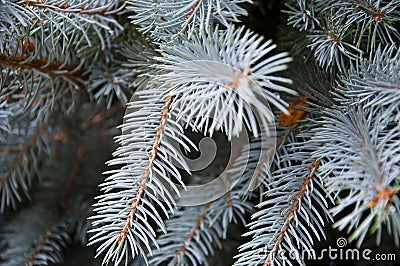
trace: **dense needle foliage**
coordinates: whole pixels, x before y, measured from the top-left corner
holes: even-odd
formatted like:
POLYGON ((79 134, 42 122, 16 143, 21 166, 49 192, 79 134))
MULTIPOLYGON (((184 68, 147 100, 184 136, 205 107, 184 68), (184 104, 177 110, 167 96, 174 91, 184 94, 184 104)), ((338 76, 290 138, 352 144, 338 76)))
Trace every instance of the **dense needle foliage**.
MULTIPOLYGON (((381 244, 383 253, 392 253, 399 259, 400 215, 400 1, 344 0, 326 1, 314 0, 258 1, 242 0, 112 0, 0 0, 0 265, 257 265, 311 265, 322 261, 299 255, 329 246, 337 248, 340 240, 350 247, 375 249, 381 244)), ((340 265, 340 260, 324 256, 323 262, 340 265)), ((342 261, 365 265, 365 261, 352 257, 342 261)))

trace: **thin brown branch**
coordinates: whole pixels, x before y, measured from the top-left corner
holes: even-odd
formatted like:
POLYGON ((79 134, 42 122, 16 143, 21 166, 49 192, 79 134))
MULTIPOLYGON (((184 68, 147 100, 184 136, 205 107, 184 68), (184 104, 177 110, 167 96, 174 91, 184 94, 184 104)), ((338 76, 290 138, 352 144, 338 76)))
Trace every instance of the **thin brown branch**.
POLYGON ((80 125, 80 129, 81 131, 85 131, 91 127, 95 126, 97 124, 111 118, 112 117, 122 109, 125 105, 123 102, 119 101, 118 104, 116 104, 109 109, 98 113, 92 117, 88 120, 83 121, 80 125))
POLYGON ((170 111, 170 107, 172 99, 172 96, 167 96, 165 104, 162 114, 156 135, 154 139, 154 144, 149 156, 148 163, 143 174, 143 178, 140 183, 135 196, 135 200, 131 207, 130 211, 127 218, 123 224, 118 238, 118 245, 125 240, 131 229, 131 224, 136 214, 138 208, 145 193, 146 189, 147 182, 149 182, 150 175, 150 171, 152 168, 160 147, 161 145, 161 141, 170 111))
MULTIPOLYGON (((314 178, 316 170, 320 165, 320 160, 317 160, 313 162, 309 173, 305 179, 302 186, 301 187, 299 192, 296 196, 291 209, 287 214, 286 217, 286 222, 281 230, 281 232, 276 239, 274 246, 274 247, 271 252, 272 253, 278 251, 280 247, 283 242, 286 235, 295 216, 296 211, 298 211, 300 206, 300 203, 304 198, 307 192, 307 188, 310 184, 312 179, 314 178)), ((269 256, 263 266, 268 266, 272 265, 272 262, 270 256, 269 256)))
POLYGON ((0 151, 0 157, 5 157, 11 155, 17 154, 21 151, 17 149, 10 149, 8 150, 0 151))
POLYGON ((18 166, 20 162, 21 161, 26 160, 25 154, 29 152, 29 148, 30 149, 36 145, 36 143, 42 135, 48 126, 48 124, 47 123, 43 123, 38 129, 36 133, 32 137, 28 143, 24 144, 20 150, 18 151, 17 156, 11 164, 7 171, 0 180, 0 186, 1 186, 5 183, 8 178, 10 178, 13 172, 18 166))
POLYGON ((303 12, 307 18, 313 22, 320 30, 324 30, 323 28, 317 19, 312 16, 311 15, 309 11, 307 10, 303 10, 303 12))
POLYGON ((60 208, 56 213, 55 217, 52 223, 48 227, 38 243, 36 244, 35 248, 30 257, 26 265, 31 265, 36 257, 41 251, 47 240, 51 234, 52 230, 54 229, 57 224, 57 221, 60 217, 62 211, 69 207, 65 205, 68 196, 72 190, 82 162, 85 152, 85 142, 82 138, 77 149, 76 156, 69 175, 67 185, 66 185, 64 197, 60 200, 59 204, 60 208))
POLYGON ((49 76, 60 78, 64 78, 72 81, 81 83, 85 82, 88 78, 88 76, 84 74, 82 70, 79 71, 74 68, 76 67, 68 66, 63 66, 63 63, 56 61, 49 62, 45 59, 32 59, 25 55, 16 55, 12 56, 2 53, 0 56, 0 64, 2 64, 11 67, 30 71, 35 70, 39 72, 43 73, 49 76))
POLYGON ((234 205, 233 204, 231 196, 231 193, 229 189, 225 196, 225 200, 229 209, 230 208, 234 205))
POLYGON ((83 138, 81 138, 76 153, 75 159, 73 164, 68 178, 68 182, 66 186, 64 199, 65 198, 66 199, 69 194, 70 194, 74 185, 76 177, 77 177, 79 171, 85 154, 85 149, 86 143, 83 138))
POLYGON ((186 238, 183 245, 182 246, 176 255, 177 259, 178 258, 184 254, 192 239, 195 237, 201 226, 206 217, 209 210, 212 204, 212 202, 210 202, 206 204, 203 211, 198 218, 197 218, 195 227, 194 227, 186 238))
POLYGON ((36 256, 40 253, 42 249, 45 245, 51 234, 53 229, 56 227, 57 223, 57 216, 49 225, 37 244, 35 246, 34 250, 31 255, 27 261, 28 262, 24 265, 32 265, 34 261, 36 256))
MULTIPOLYGON (((13 94, 11 93, 4 97, 4 100, 8 103, 13 103, 18 102, 24 99, 25 95, 23 91, 19 91, 18 93, 13 94), (18 95, 21 97, 12 97, 15 96, 18 95)), ((31 105, 36 106, 34 105, 40 104, 44 102, 53 96, 49 95, 46 95, 46 96, 41 97, 32 101, 31 104, 31 105)))
POLYGON ((285 141, 292 131, 297 125, 297 124, 292 127, 291 127, 289 131, 288 131, 277 140, 276 143, 275 148, 272 150, 265 156, 264 157, 258 165, 253 175, 254 178, 258 178, 260 175, 266 163, 268 163, 275 154, 279 149, 285 141))
POLYGON ((47 4, 42 0, 35 1, 28 1, 20 2, 19 5, 23 6, 27 6, 37 8, 46 11, 50 10, 58 12, 67 13, 71 13, 85 15, 95 16, 95 15, 104 17, 109 16, 116 17, 119 10, 114 8, 104 7, 101 10, 97 7, 84 6, 82 5, 78 6, 74 6, 67 4, 47 4))
POLYGON ((253 177, 258 178, 261 173, 263 168, 265 164, 269 162, 276 152, 282 145, 290 134, 299 124, 299 120, 303 119, 308 113, 307 111, 297 109, 298 106, 309 107, 309 105, 304 101, 308 98, 305 96, 303 96, 288 107, 289 116, 282 112, 279 117, 278 120, 279 125, 289 127, 289 130, 278 139, 277 139, 275 147, 273 150, 264 156, 264 157, 258 165, 254 172, 253 177))
POLYGON ((363 10, 366 11, 372 15, 375 22, 379 22, 383 20, 386 15, 386 11, 380 10, 375 8, 369 4, 366 4, 359 0, 355 0, 355 5, 359 7, 363 10))

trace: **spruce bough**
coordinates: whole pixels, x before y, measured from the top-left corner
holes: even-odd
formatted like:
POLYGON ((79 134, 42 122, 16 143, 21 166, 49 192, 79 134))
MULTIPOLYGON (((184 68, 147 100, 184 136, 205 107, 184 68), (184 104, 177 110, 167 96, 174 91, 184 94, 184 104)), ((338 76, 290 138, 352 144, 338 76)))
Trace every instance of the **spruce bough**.
POLYGON ((400 112, 400 1, 349 1, 288 0, 276 10, 285 21, 278 23, 276 40, 268 40, 248 28, 254 14, 247 14, 253 4, 265 9, 263 1, 227 0, 142 1, 56 0, 30 1, 0 0, 0 265, 51 265, 63 263, 100 265, 306 265, 314 259, 300 255, 320 250, 323 242, 336 247, 336 236, 344 237, 348 244, 360 249, 384 244, 388 254, 399 246, 400 232, 400 112), (214 146, 218 150, 212 164, 197 170, 195 157, 214 146), (217 189, 191 195, 190 188, 215 179, 224 192, 219 197, 217 189), (81 245, 75 258, 69 258, 70 246, 81 245), (234 146, 243 135, 247 134, 246 143, 234 146), (94 251, 85 262, 81 252, 94 251), (209 146, 198 140, 203 138, 215 144, 209 146), (201 196, 214 199, 199 202, 201 196))

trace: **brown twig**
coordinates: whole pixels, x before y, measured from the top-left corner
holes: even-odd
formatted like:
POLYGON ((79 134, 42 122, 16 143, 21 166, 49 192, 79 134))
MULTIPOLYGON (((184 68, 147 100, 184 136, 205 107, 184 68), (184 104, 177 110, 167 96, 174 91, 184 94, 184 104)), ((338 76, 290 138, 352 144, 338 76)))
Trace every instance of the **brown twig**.
POLYGON ((53 229, 56 227, 57 223, 57 216, 50 224, 47 228, 45 232, 40 239, 40 240, 35 246, 35 248, 31 255, 27 261, 28 262, 24 265, 32 265, 37 255, 40 254, 41 250, 45 245, 47 240, 50 236, 53 229))
POLYGON ((123 102, 119 101, 118 103, 113 106, 109 109, 98 113, 93 116, 88 120, 83 121, 80 125, 80 129, 81 131, 85 131, 89 128, 96 125, 97 124, 112 117, 122 109, 125 105, 123 102))
POLYGON ((303 10, 303 12, 307 18, 313 22, 320 30, 324 30, 323 29, 319 22, 315 17, 311 16, 311 15, 307 10, 303 10))
POLYGON ((203 211, 200 215, 196 221, 196 225, 195 226, 191 231, 185 240, 183 245, 180 249, 176 255, 177 259, 178 258, 183 255, 186 251, 187 248, 194 236, 196 236, 196 235, 200 228, 207 215, 208 212, 212 204, 212 202, 210 202, 206 204, 203 211))
MULTIPOLYGON (((315 175, 315 172, 320 165, 320 160, 315 160, 312 164, 309 171, 310 171, 303 183, 303 184, 300 189, 300 191, 297 195, 292 205, 292 206, 291 210, 287 213, 285 221, 287 221, 286 222, 281 230, 281 232, 276 239, 274 246, 274 247, 271 251, 271 253, 277 251, 280 247, 283 242, 286 235, 295 216, 295 212, 299 210, 300 204, 300 203, 305 196, 308 187, 315 175)), ((268 257, 266 261, 263 265, 264 266, 268 266, 272 265, 272 262, 270 257, 268 257)))
POLYGON ((16 168, 21 160, 25 160, 26 159, 24 155, 29 151, 29 149, 33 147, 41 136, 47 127, 48 125, 47 123, 43 123, 32 137, 30 141, 26 144, 21 147, 23 148, 16 153, 12 153, 14 154, 18 154, 17 156, 11 164, 7 171, 0 180, 0 186, 2 186, 8 178, 10 178, 12 173, 16 168))
POLYGON ((34 262, 36 255, 40 254, 41 250, 45 245, 47 240, 51 234, 52 230, 56 227, 58 221, 61 216, 62 211, 66 206, 66 200, 68 196, 71 192, 76 178, 78 173, 84 156, 85 148, 85 142, 81 139, 76 153, 75 160, 71 168, 70 175, 69 173, 68 181, 63 198, 60 200, 59 205, 60 207, 56 213, 54 218, 42 236, 39 242, 35 246, 35 248, 27 262, 26 265, 30 265, 34 262))
MULTIPOLYGON (((83 160, 85 153, 85 149, 86 143, 83 138, 81 138, 76 153, 75 159, 73 164, 68 178, 68 182, 66 186, 64 199, 68 198, 67 197, 71 192, 73 188, 75 180, 77 176, 83 160)), ((64 204, 63 202, 60 204, 64 204)))
POLYGON ((88 75, 84 74, 82 70, 78 70, 71 66, 63 66, 63 63, 56 61, 49 62, 45 59, 32 59, 25 55, 16 55, 12 56, 2 53, 4 54, 0 54, 0 64, 24 70, 32 71, 33 70, 46 74, 46 75, 60 78, 64 78, 72 81, 82 83, 88 80, 88 75))
POLYGON ((290 115, 286 115, 286 114, 282 112, 279 116, 278 118, 278 122, 280 126, 289 127, 297 125, 299 121, 303 119, 308 113, 306 110, 300 109, 298 108, 301 107, 306 108, 311 106, 306 101, 308 97, 307 96, 303 96, 294 102, 287 108, 290 115))
POLYGON ((141 180, 135 196, 135 200, 131 207, 127 218, 123 224, 118 238, 118 244, 121 244, 126 238, 131 228, 131 224, 136 214, 138 208, 144 195, 146 190, 146 186, 150 176, 150 172, 154 164, 159 149, 161 145, 161 141, 170 111, 170 107, 172 99, 172 96, 168 96, 166 100, 156 135, 154 139, 154 144, 149 156, 148 163, 143 174, 143 179, 141 180))
POLYGON ((50 5, 41 0, 37 0, 39 1, 29 1, 19 2, 18 4, 22 6, 26 6, 33 7, 40 9, 42 9, 45 11, 49 10, 56 11, 64 13, 71 13, 78 14, 96 16, 94 15, 104 16, 102 17, 111 16, 116 17, 116 13, 112 11, 117 11, 117 9, 109 8, 105 7, 101 10, 98 10, 98 8, 94 8, 89 6, 86 6, 74 7, 68 4, 56 4, 50 5), (97 12, 92 10, 97 9, 97 12))

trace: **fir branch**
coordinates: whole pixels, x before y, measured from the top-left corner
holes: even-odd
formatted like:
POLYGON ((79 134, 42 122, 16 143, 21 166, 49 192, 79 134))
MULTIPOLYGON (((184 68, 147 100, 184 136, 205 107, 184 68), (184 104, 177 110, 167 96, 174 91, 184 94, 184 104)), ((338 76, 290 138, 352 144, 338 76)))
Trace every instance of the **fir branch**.
POLYGON ((63 222, 54 220, 48 227, 42 235, 38 243, 34 246, 34 250, 24 265, 30 266, 33 265, 46 265, 50 262, 51 263, 60 263, 62 259, 61 258, 61 250, 70 242, 70 238, 69 233, 70 229, 68 223, 63 222))
POLYGON ((170 107, 172 99, 170 95, 166 100, 165 104, 155 138, 154 139, 154 143, 149 157, 148 162, 145 168, 146 169, 143 174, 143 178, 140 182, 140 184, 137 189, 134 202, 131 206, 131 209, 128 216, 123 225, 118 238, 118 244, 120 245, 122 241, 125 241, 128 235, 130 230, 132 229, 131 224, 135 217, 137 209, 140 204, 143 197, 146 192, 146 187, 150 177, 150 171, 154 166, 154 162, 159 151, 161 140, 165 130, 165 126, 170 112, 170 107))
POLYGON ((310 42, 308 46, 314 53, 316 60, 321 67, 327 71, 334 65, 340 72, 344 72, 348 67, 348 66, 353 64, 363 55, 363 51, 355 45, 348 41, 347 42, 347 37, 350 33, 350 25, 346 23, 343 19, 338 18, 332 19, 330 13, 320 14, 326 18, 324 22, 326 25, 323 30, 317 30, 308 36, 310 42))
POLYGON ((316 16, 317 14, 315 10, 315 5, 313 1, 297 0, 295 4, 290 5, 286 3, 287 10, 282 10, 289 15, 288 20, 288 25, 290 25, 297 28, 301 31, 308 31, 316 29, 323 30, 323 27, 316 16))
POLYGON ((135 35, 133 42, 128 42, 124 43, 123 47, 117 52, 122 55, 124 59, 121 63, 122 68, 127 70, 127 77, 134 76, 134 79, 131 78, 132 82, 131 87, 136 88, 140 88, 145 86, 146 82, 153 79, 153 77, 159 74, 159 71, 153 66, 158 63, 154 58, 160 56, 160 52, 156 51, 157 47, 145 36, 140 35, 136 30, 133 34, 135 35))
POLYGON ((2 255, 4 260, 1 264, 6 266, 19 265, 47 265, 51 263, 60 263, 62 260, 62 250, 70 241, 71 225, 69 220, 70 218, 66 216, 60 217, 56 215, 47 223, 48 218, 45 214, 49 215, 49 211, 35 206, 33 208, 35 212, 29 214, 29 210, 22 211, 1 229, 2 236, 6 238, 7 247, 2 255), (21 238, 21 231, 25 233, 21 238), (41 216, 39 221, 37 216, 41 216))
POLYGON ((119 234, 118 241, 118 245, 120 245, 122 241, 125 241, 129 232, 132 228, 131 226, 131 222, 134 218, 136 214, 137 209, 140 204, 140 202, 146 192, 146 184, 149 182, 150 170, 154 165, 154 161, 157 155, 161 140, 162 134, 164 133, 164 129, 167 119, 170 108, 172 97, 168 97, 166 101, 166 105, 163 111, 161 116, 159 128, 157 129, 157 133, 155 138, 153 148, 150 153, 149 161, 143 174, 143 178, 137 190, 135 197, 136 200, 134 202, 131 206, 128 217, 125 221, 119 234))
POLYGON ((286 254, 296 255, 295 259, 299 264, 304 265, 300 255, 304 251, 311 252, 314 242, 312 234, 318 239, 325 237, 323 227, 326 220, 321 213, 327 213, 327 204, 321 179, 317 172, 321 160, 312 158, 311 153, 318 147, 315 142, 305 141, 312 136, 312 126, 309 119, 305 119, 308 123, 303 122, 300 128, 296 129, 298 133, 295 140, 287 144, 284 150, 280 151, 277 169, 266 181, 265 199, 256 207, 261 208, 252 217, 253 222, 249 224, 250 230, 245 236, 252 236, 252 240, 239 248, 240 253, 236 256, 237 260, 235 265, 280 265, 291 264, 286 254), (299 165, 294 162, 303 162, 299 165))
POLYGON ((211 135, 217 128, 226 133, 229 139, 233 136, 237 136, 245 124, 257 137, 259 129, 257 123, 267 129, 272 120, 272 112, 267 108, 267 101, 286 113, 286 102, 280 98, 277 92, 296 93, 283 85, 292 83, 289 79, 272 74, 286 69, 286 64, 292 60, 284 53, 280 53, 263 60, 259 60, 275 48, 270 41, 263 43, 261 37, 249 31, 245 31, 243 27, 236 29, 231 25, 226 31, 215 30, 209 33, 196 31, 191 40, 173 42, 161 47, 163 57, 158 58, 161 63, 159 67, 167 73, 160 75, 159 81, 165 88, 166 94, 177 95, 172 106, 179 106, 181 112, 178 116, 178 120, 182 117, 188 121, 194 121, 193 126, 198 130, 202 130, 211 135), (210 115, 216 121, 209 126, 207 125, 210 115), (172 84, 169 89, 166 84, 172 84))
POLYGON ((271 169, 280 163, 272 162, 277 158, 276 153, 286 153, 281 149, 284 149, 284 144, 292 137, 295 126, 294 127, 282 129, 278 132, 271 133, 266 142, 261 138, 253 138, 250 143, 244 146, 236 160, 228 167, 227 176, 237 175, 236 171, 245 165, 245 169, 240 179, 244 183, 240 192, 240 197, 247 200, 253 196, 252 191, 258 188, 260 193, 259 201, 261 201, 264 188, 267 184, 267 180, 271 175, 271 169), (272 142, 273 139, 275 143, 272 142))
POLYGON ((129 252, 134 259, 137 255, 146 256, 146 251, 152 254, 151 242, 157 247, 153 226, 147 221, 148 217, 161 229, 165 232, 162 214, 159 213, 155 206, 161 210, 168 217, 168 208, 172 213, 175 202, 174 195, 179 195, 179 191, 173 181, 173 180, 184 186, 177 167, 190 171, 184 161, 173 148, 168 139, 170 137, 177 140, 188 150, 191 142, 182 134, 183 128, 171 119, 174 110, 170 109, 172 97, 168 97, 161 102, 153 96, 159 94, 160 90, 147 90, 141 92, 141 100, 134 103, 130 106, 134 111, 126 116, 126 120, 122 127, 124 133, 118 140, 122 145, 113 156, 120 156, 110 161, 110 165, 123 165, 121 169, 108 171, 107 174, 112 174, 102 185, 106 193, 98 198, 95 211, 97 215, 92 216, 95 235, 91 236, 90 245, 105 240, 97 250, 98 254, 107 251, 103 262, 115 261, 118 265, 124 257, 128 260, 129 252), (174 164, 170 159, 174 155, 174 164), (114 207, 110 209, 111 203, 114 207), (158 108, 159 112, 154 113, 158 108))
POLYGON ((179 250, 177 254, 176 253, 176 258, 178 261, 182 259, 183 253, 184 255, 187 251, 188 247, 190 244, 190 243, 195 236, 199 234, 200 228, 206 218, 206 215, 209 210, 211 206, 212 202, 208 202, 210 203, 206 204, 202 212, 198 217, 197 219, 194 227, 190 232, 186 238, 183 245, 182 246, 179 250))
MULTIPOLYGON (((23 168, 27 167, 26 164, 35 166, 35 165, 39 164, 38 157, 43 158, 39 153, 36 158, 31 158, 32 162, 27 161, 27 155, 37 150, 48 151, 44 153, 49 153, 50 145, 52 145, 54 141, 59 142, 65 139, 66 135, 70 133, 60 131, 50 134, 51 130, 47 127, 49 127, 48 123, 43 123, 38 129, 34 135, 19 149, 9 149, 0 151, 1 157, 13 156, 15 158, 9 165, 7 172, 2 177, 0 181, 0 185, 2 193, 6 193, 3 189, 9 184, 14 183, 9 179, 15 178, 15 173, 21 172, 20 168, 23 167, 23 168), (44 145, 48 148, 43 148, 42 145, 44 145), (41 146, 39 149, 37 145, 41 146)), ((104 121, 111 118, 122 109, 122 102, 112 107, 111 109, 98 113, 87 120, 82 121, 80 125, 80 130, 83 132, 104 121)), ((22 176, 21 178, 25 178, 23 184, 29 184, 32 182, 26 179, 29 176, 22 176)), ((80 155, 76 162, 77 163, 82 160, 82 155, 80 155)), ((71 176, 75 176, 77 172, 71 174, 71 176)), ((72 168, 77 170, 77 165, 72 168)), ((18 185, 13 189, 18 189, 18 185)), ((84 148, 81 144, 79 147, 84 148)), ((32 171, 28 171, 29 174, 32 171)), ((4 198, 4 195, 0 197, 4 198)), ((18 183, 22 182, 22 180, 18 183)))
POLYGON ((284 241, 288 236, 288 232, 295 218, 297 212, 299 212, 300 206, 300 202, 303 201, 310 188, 309 187, 314 177, 314 174, 320 164, 320 160, 315 160, 312 164, 310 168, 310 172, 304 181, 300 189, 293 202, 294 203, 290 203, 291 207, 290 211, 285 215, 285 221, 280 231, 279 235, 275 238, 273 247, 268 255, 267 259, 263 265, 266 266, 272 265, 273 258, 274 254, 281 249, 284 241))
MULTIPOLYGON (((102 50, 108 45, 111 36, 119 33, 123 28, 113 16, 125 13, 125 6, 116 1, 105 4, 94 1, 65 1, 63 2, 50 0, 45 2, 41 1, 6 1, 0 8, 5 18, 2 22, 2 26, 10 28, 3 37, 8 43, 23 35, 27 36, 38 37, 39 43, 43 44, 50 38, 54 45, 60 44, 65 48, 71 45, 80 46, 83 42, 90 47, 99 40, 102 50), (95 41, 91 35, 94 35, 95 41), (14 33, 11 29, 15 29, 14 33)), ((5 48, 1 44, 2 50, 5 48)))
POLYGON ((197 29, 209 31, 209 26, 218 22, 228 26, 230 22, 238 22, 241 15, 247 15, 247 11, 238 5, 242 3, 251 1, 245 0, 235 0, 231 1, 221 0, 188 0, 172 3, 166 0, 155 1, 132 0, 128 2, 132 7, 131 9, 136 13, 132 17, 134 23, 141 26, 141 30, 145 33, 150 33, 151 37, 157 40, 171 40, 179 34, 184 32, 189 36, 197 29))
POLYGON ((5 140, 5 136, 9 134, 11 130, 11 128, 9 118, 11 117, 12 113, 8 110, 7 109, 8 106, 6 101, 2 101, 4 102, 0 102, 0 143, 4 142, 5 140))
POLYGON ((315 153, 324 163, 320 173, 326 180, 326 184, 329 193, 336 198, 336 206, 330 210, 334 217, 346 210, 353 210, 335 222, 334 226, 342 230, 346 228, 351 233, 349 240, 357 240, 357 246, 361 246, 368 232, 377 233, 376 243, 380 243, 380 238, 385 224, 388 232, 394 236, 395 243, 399 246, 400 223, 398 214, 400 206, 398 194, 399 186, 400 152, 398 142, 400 135, 398 121, 390 120, 381 116, 381 112, 376 112, 361 105, 355 107, 347 106, 324 112, 326 116, 323 121, 324 126, 313 139, 321 143, 323 139, 329 143, 315 153))
POLYGON ((64 69, 66 62, 61 63, 57 61, 51 62, 44 59, 36 59, 31 57, 19 56, 18 55, 8 60, 9 56, 2 56, 0 64, 1 75, 0 78, 2 89, 0 93, 0 99, 4 100, 8 103, 8 110, 12 112, 15 119, 20 120, 26 118, 46 121, 53 110, 56 110, 63 113, 68 113, 72 110, 79 95, 82 96, 82 90, 79 90, 84 82, 79 78, 85 78, 84 74, 80 77, 74 73, 80 71, 81 65, 70 69, 64 69))
POLYGON ((393 44, 400 39, 400 34, 395 24, 400 20, 400 11, 398 8, 400 1, 396 0, 392 1, 367 1, 355 0, 353 1, 325 1, 325 3, 319 2, 320 5, 323 10, 331 9, 335 10, 332 16, 339 17, 346 17, 346 23, 350 25, 354 29, 353 38, 353 42, 357 48, 361 48, 364 42, 366 45, 367 51, 375 51, 379 44, 393 44))
POLYGON ((207 264, 207 255, 213 254, 213 244, 219 244, 219 238, 216 229, 220 226, 216 223, 215 227, 210 227, 207 216, 211 203, 207 204, 208 205, 197 207, 188 207, 177 210, 172 218, 166 222, 168 233, 165 235, 161 235, 159 239, 157 240, 160 246, 160 250, 155 251, 154 255, 150 260, 149 265, 162 265, 165 261, 169 265, 198 265, 207 264))
MULTIPOLYGON (((22 146, 14 152, 8 152, 8 150, 3 151, 5 156, 3 158, 2 176, 0 180, 0 198, 2 199, 1 212, 3 212, 10 204, 15 210, 17 202, 22 200, 20 193, 23 192, 29 198, 29 186, 31 185, 33 177, 37 174, 39 164, 46 158, 47 158, 51 150, 50 146, 48 144, 47 139, 51 131, 47 123, 45 123, 35 129, 36 130, 22 146), (9 163, 4 161, 10 160, 9 157, 13 158, 9 163)), ((9 140, 11 136, 6 139, 9 140)))
POLYGON ((278 126, 278 130, 273 131, 266 142, 262 138, 256 138, 252 139, 249 145, 245 145, 236 161, 229 167, 228 173, 235 171, 236 168, 246 164, 246 169, 243 174, 242 179, 248 180, 248 184, 243 187, 242 197, 246 198, 250 196, 250 192, 254 189, 256 184, 258 185, 263 184, 260 188, 260 192, 262 195, 263 186, 268 186, 268 182, 266 181, 266 177, 270 177, 274 169, 279 169, 281 166, 279 160, 279 158, 288 152, 284 144, 290 140, 293 141, 296 129, 300 122, 310 112, 306 109, 311 106, 307 100, 308 96, 303 96, 291 104, 288 108, 289 115, 283 112, 280 113, 276 124, 278 126), (270 140, 276 138, 275 143, 270 140))
POLYGON ((400 34, 395 24, 400 20, 399 0, 389 1, 360 1, 356 0, 342 1, 319 1, 297 0, 294 6, 288 5, 288 10, 285 12, 289 14, 288 24, 306 31, 309 35, 309 47, 314 51, 314 55, 321 67, 327 70, 332 66, 336 66, 340 73, 344 73, 349 64, 351 65, 355 64, 359 57, 368 57, 368 52, 375 51, 379 45, 394 44, 400 39, 400 34))
POLYGON ((347 73, 341 77, 341 81, 336 92, 341 95, 337 95, 342 102, 352 105, 364 104, 366 108, 371 108, 376 111, 383 112, 379 117, 390 119, 394 116, 400 119, 400 110, 399 106, 400 96, 400 49, 395 46, 392 45, 384 47, 379 47, 376 52, 371 54, 369 59, 361 60, 358 68, 352 69, 347 73))
MULTIPOLYGON (((12 148, 15 140, 19 141, 20 135, 24 133, 22 128, 18 131, 14 129, 11 135, 7 137, 7 144, 2 144, 0 151, 0 156, 2 160, 3 167, 0 182, 0 198, 2 198, 1 212, 4 212, 7 206, 12 206, 15 210, 17 202, 22 200, 20 193, 23 192, 28 198, 30 194, 29 190, 33 179, 38 172, 39 166, 49 155, 52 150, 54 142, 61 142, 71 132, 63 131, 54 131, 47 121, 41 125, 36 127, 34 133, 28 132, 29 139, 23 139, 24 143, 20 144, 18 148, 12 148)), ((79 129, 83 132, 104 121, 111 118, 122 109, 122 104, 120 103, 107 110, 96 114, 87 120, 82 121, 79 129)), ((34 128, 34 123, 32 122, 26 126, 34 128)), ((82 155, 76 161, 77 164, 82 159, 82 155)), ((73 172, 70 176, 76 176, 77 172, 73 172)), ((71 168, 77 170, 77 166, 71 168)), ((81 144, 79 147, 82 148, 81 144)))
POLYGON ((81 66, 65 66, 65 64, 61 62, 53 61, 49 61, 45 59, 33 59, 29 56, 19 55, 10 56, 5 54, 0 54, 0 64, 10 67, 30 71, 34 70, 44 74, 51 77, 62 78, 68 79, 73 82, 84 83, 88 78, 87 76, 81 68, 81 66))
MULTIPOLYGON (((95 99, 99 101, 106 100, 108 107, 112 105, 115 96, 120 100, 126 103, 131 96, 134 90, 142 87, 147 80, 153 77, 156 73, 151 65, 155 63, 154 56, 158 55, 154 50, 153 44, 128 24, 124 25, 124 34, 114 37, 113 42, 107 50, 100 53, 95 49, 93 51, 95 58, 99 58, 91 67, 91 72, 88 87, 88 91, 93 93, 95 99), (131 38, 126 39, 127 35, 131 38)), ((87 58, 86 53, 81 56, 87 58)))
POLYGON ((117 13, 120 13, 123 7, 102 6, 98 7, 85 6, 84 2, 81 4, 77 3, 71 4, 64 3, 66 4, 61 4, 58 2, 52 3, 49 1, 46 2, 42 0, 36 1, 21 1, 17 3, 17 5, 24 6, 34 7, 39 9, 43 9, 45 11, 52 10, 57 12, 68 13, 76 13, 84 15, 93 16, 108 16, 117 17, 117 13))
MULTIPOLYGON (((2 236, 5 236, 8 246, 4 253, 5 265, 47 265, 51 263, 55 264, 62 262, 62 251, 71 241, 71 235, 75 227, 75 222, 74 218, 68 211, 67 205, 68 197, 70 196, 74 181, 78 174, 80 161, 83 157, 82 148, 86 145, 82 139, 76 153, 75 161, 67 179, 62 175, 55 175, 51 171, 51 179, 46 180, 45 185, 38 188, 38 193, 34 193, 33 203, 31 208, 21 210, 7 222, 7 223, 1 230, 2 236), (21 237, 20 232, 24 232, 21 237)), ((55 166, 59 170, 60 166, 59 164, 55 166)))
MULTIPOLYGON (((75 240, 80 240, 82 244, 86 244, 86 229, 90 226, 86 219, 90 210, 87 202, 82 202, 82 196, 75 197, 76 192, 82 193, 82 180, 77 178, 82 175, 83 165, 83 161, 93 163, 93 157, 88 160, 86 152, 88 148, 87 137, 81 137, 74 153, 72 160, 67 162, 66 174, 54 175, 55 170, 59 171, 65 165, 65 161, 50 161, 56 164, 44 176, 46 182, 43 182, 34 195, 31 208, 21 209, 1 230, 1 235, 5 237, 9 245, 4 253, 5 265, 45 265, 62 263, 63 249, 71 243, 71 238, 75 232, 75 240)), ((71 146, 71 142, 62 149, 65 153, 65 147, 71 146)), ((67 154, 71 152, 68 147, 67 154)))
POLYGON ((245 224, 244 214, 252 209, 252 204, 241 199, 240 197, 243 186, 247 185, 248 180, 241 180, 225 197, 221 197, 216 200, 201 206, 181 207, 170 219, 166 221, 167 231, 167 235, 161 235, 157 240, 160 247, 149 260, 150 265, 159 265, 165 263, 169 265, 208 265, 208 257, 214 253, 214 247, 221 249, 221 245, 220 240, 226 238, 230 222, 238 223, 239 221, 245 224))

